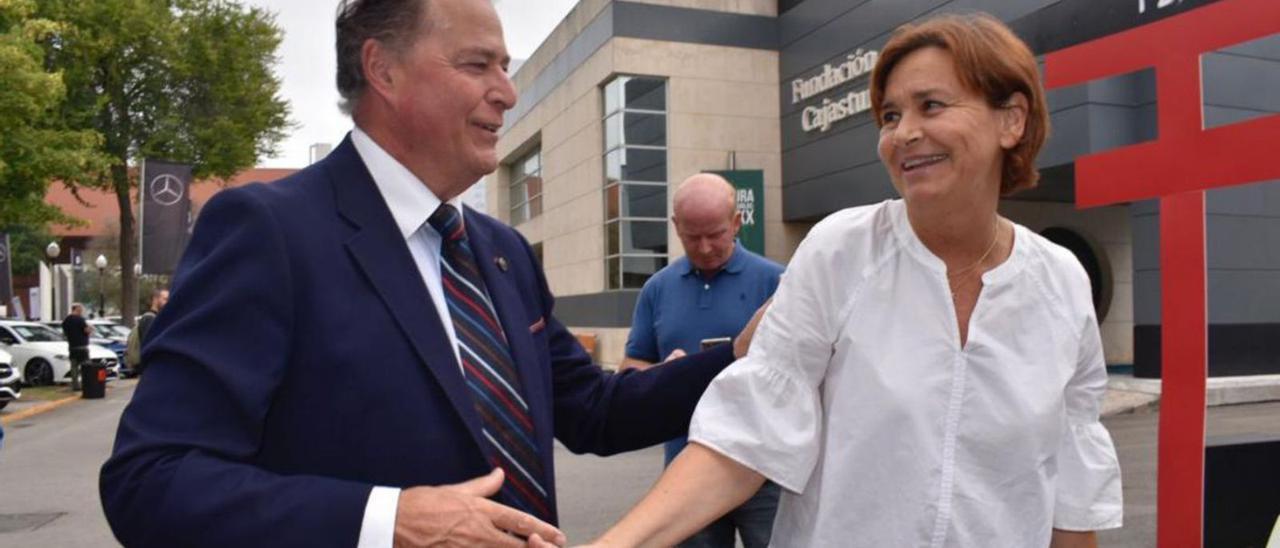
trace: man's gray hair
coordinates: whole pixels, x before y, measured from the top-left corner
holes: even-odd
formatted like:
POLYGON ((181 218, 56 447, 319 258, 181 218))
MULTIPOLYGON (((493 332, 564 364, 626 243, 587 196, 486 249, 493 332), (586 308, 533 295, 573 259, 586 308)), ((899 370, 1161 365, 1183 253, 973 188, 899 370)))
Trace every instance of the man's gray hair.
POLYGON ((351 115, 368 85, 362 66, 362 47, 368 39, 375 39, 397 52, 403 52, 415 41, 420 33, 427 32, 429 28, 420 28, 420 22, 425 20, 430 0, 341 0, 338 6, 336 19, 337 87, 342 98, 338 106, 344 113, 351 115))

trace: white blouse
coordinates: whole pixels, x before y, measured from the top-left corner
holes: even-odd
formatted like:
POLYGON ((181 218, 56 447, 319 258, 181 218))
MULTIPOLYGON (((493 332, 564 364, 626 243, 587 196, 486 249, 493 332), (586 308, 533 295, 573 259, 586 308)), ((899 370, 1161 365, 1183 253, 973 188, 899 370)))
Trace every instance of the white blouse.
POLYGON ((1047 547, 1052 528, 1086 531, 1120 527, 1122 516, 1120 473, 1111 437, 1098 420, 1107 378, 1088 277, 1072 254, 1017 224, 1011 257, 982 276, 984 285, 971 318, 968 343, 962 349, 943 262, 926 249, 909 225, 903 201, 897 200, 837 212, 814 227, 795 254, 746 356, 720 374, 707 389, 693 417, 689 437, 755 470, 785 488, 773 530, 773 546, 960 547, 1047 547))

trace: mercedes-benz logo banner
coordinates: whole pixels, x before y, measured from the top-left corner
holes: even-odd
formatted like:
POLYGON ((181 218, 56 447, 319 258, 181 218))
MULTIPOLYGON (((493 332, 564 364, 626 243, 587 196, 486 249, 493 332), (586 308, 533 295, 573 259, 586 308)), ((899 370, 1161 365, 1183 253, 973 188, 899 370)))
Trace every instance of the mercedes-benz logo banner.
POLYGON ((5 233, 0 233, 0 305, 6 305, 13 299, 12 282, 12 267, 11 265, 9 235, 5 233))
POLYGON ((147 159, 144 164, 141 183, 142 197, 141 230, 142 235, 140 253, 143 272, 147 274, 171 274, 179 261, 188 241, 190 222, 190 199, 189 186, 192 180, 192 166, 185 164, 179 164, 147 159))

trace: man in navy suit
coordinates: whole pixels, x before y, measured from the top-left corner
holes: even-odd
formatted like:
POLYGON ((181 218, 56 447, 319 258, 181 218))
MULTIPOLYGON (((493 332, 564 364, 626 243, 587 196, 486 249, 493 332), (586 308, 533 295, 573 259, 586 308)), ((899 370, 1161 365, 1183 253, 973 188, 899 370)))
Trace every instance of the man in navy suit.
POLYGON ((479 212, 458 206, 457 196, 496 167, 497 131, 517 97, 506 72, 508 58, 498 17, 487 0, 343 0, 337 20, 338 85, 357 128, 326 159, 283 180, 223 191, 206 205, 173 282, 171 300, 152 326, 142 352, 149 371, 122 417, 113 454, 101 471, 103 508, 118 539, 127 546, 317 546, 518 545, 566 541, 556 529, 552 436, 574 451, 608 454, 645 447, 682 434, 704 387, 734 356, 727 345, 642 372, 608 373, 597 367, 552 313, 553 299, 529 245, 517 232, 479 212))

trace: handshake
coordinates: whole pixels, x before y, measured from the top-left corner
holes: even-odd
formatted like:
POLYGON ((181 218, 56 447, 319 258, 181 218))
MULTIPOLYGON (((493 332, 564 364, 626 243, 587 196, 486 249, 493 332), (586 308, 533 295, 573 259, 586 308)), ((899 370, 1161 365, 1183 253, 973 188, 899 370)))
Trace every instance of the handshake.
MULTIPOLYGON (((394 544, 395 548, 445 545, 548 548, 565 546, 568 538, 557 528, 531 515, 490 500, 502 487, 505 477, 501 468, 495 468, 487 475, 461 483, 443 486, 423 486, 406 489, 401 492, 397 508, 394 544)), ((769 305, 766 301, 733 341, 735 358, 745 357, 755 331, 769 305)), ((676 350, 667 357, 665 362, 684 357, 684 351, 676 350)))

